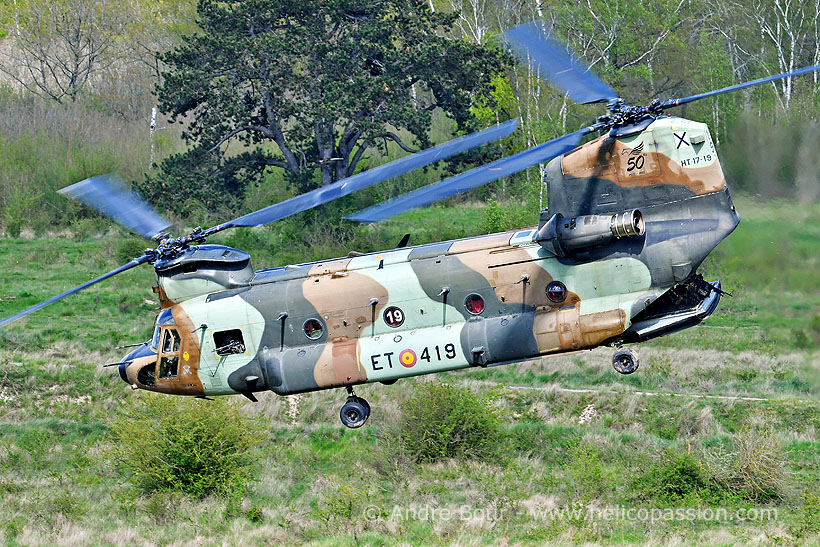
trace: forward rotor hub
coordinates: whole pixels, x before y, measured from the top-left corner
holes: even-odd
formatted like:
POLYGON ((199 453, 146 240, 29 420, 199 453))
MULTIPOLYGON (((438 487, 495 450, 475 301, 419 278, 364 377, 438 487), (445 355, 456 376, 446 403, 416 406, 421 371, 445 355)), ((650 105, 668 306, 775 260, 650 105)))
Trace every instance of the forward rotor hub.
POLYGON ((615 98, 608 101, 606 106, 609 113, 599 117, 596 126, 599 130, 604 131, 616 128, 637 124, 649 118, 660 116, 667 105, 658 99, 653 100, 649 105, 643 106, 638 106, 626 105, 624 99, 620 98, 615 98))

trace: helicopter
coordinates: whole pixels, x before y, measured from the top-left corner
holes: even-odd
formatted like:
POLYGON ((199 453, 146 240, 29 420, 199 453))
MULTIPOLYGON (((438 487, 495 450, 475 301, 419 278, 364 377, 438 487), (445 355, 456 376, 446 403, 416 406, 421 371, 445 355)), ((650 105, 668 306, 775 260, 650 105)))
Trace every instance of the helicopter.
POLYGON ((341 387, 348 393, 339 416, 346 427, 360 428, 372 413, 368 402, 354 393, 354 386, 376 382, 390 385, 401 378, 471 367, 488 367, 603 346, 616 347, 612 364, 618 373, 633 374, 639 367, 638 355, 623 344, 639 343, 696 325, 714 313, 724 292, 719 281, 707 281, 696 271, 703 261, 740 223, 707 124, 664 114, 667 110, 693 101, 820 69, 819 65, 677 99, 652 101, 648 106, 630 106, 534 21, 511 28, 503 35, 509 47, 536 72, 580 104, 604 103, 608 112, 587 127, 355 213, 347 219, 373 223, 546 162, 547 208, 540 211, 537 227, 410 247, 407 234, 394 249, 254 271, 249 253, 205 240, 224 229, 265 225, 513 133, 517 119, 439 145, 210 228, 175 237, 163 232, 170 224, 113 176, 102 174, 60 190, 157 244, 126 264, 70 290, 1 320, 0 328, 79 291, 144 263, 155 268, 160 309, 151 339, 139 345, 115 364, 122 379, 135 389, 202 398, 239 393, 253 401, 261 390, 287 395, 341 387), (595 132, 601 135, 579 146, 584 137, 595 132))

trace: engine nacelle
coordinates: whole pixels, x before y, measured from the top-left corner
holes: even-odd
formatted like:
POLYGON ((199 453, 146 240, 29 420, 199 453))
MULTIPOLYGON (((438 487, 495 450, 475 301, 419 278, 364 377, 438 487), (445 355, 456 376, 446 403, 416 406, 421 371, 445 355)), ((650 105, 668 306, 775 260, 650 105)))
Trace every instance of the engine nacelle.
POLYGON ((642 236, 645 232, 645 226, 641 212, 636 209, 610 215, 585 215, 567 219, 560 213, 553 215, 547 223, 542 226, 535 235, 534 240, 547 250, 560 257, 569 256, 579 251, 608 244, 616 240, 627 237, 642 236))
POLYGON ((158 281, 157 289, 160 293, 161 305, 165 308, 188 299, 213 292, 247 286, 254 274, 249 253, 221 245, 198 245, 188 247, 174 257, 158 260, 155 265, 158 281))

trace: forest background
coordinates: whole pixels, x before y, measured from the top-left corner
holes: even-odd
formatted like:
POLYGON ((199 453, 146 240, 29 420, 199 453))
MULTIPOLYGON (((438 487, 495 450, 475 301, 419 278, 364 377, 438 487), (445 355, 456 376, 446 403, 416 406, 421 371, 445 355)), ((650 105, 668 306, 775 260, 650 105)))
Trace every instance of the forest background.
MULTIPOLYGON (((156 95, 170 73, 162 55, 183 44, 183 37, 197 32, 197 5, 189 0, 155 2, 91 0, 10 0, 0 3, 0 19, 5 34, 0 45, 0 105, 0 223, 10 236, 27 227, 38 233, 65 227, 90 214, 54 192, 61 187, 95 174, 115 170, 179 220, 194 224, 224 220, 327 182, 316 168, 295 183, 281 167, 271 166, 255 171, 226 190, 224 160, 258 149, 276 155, 273 145, 242 142, 239 135, 185 165, 198 178, 174 187, 176 173, 167 164, 168 157, 185 152, 197 144, 186 129, 203 112, 192 109, 176 117, 162 110, 156 95)), ((458 13, 447 37, 479 45, 498 44, 501 29, 539 18, 631 103, 644 104, 652 100, 693 94, 820 62, 820 9, 817 1, 788 0, 732 2, 705 0, 534 2, 498 0, 429 1, 428 7, 436 13, 458 13)), ((809 203, 820 199, 820 98, 816 73, 700 101, 673 113, 710 123, 731 188, 766 197, 788 197, 809 203)), ((475 93, 471 123, 455 122, 435 110, 423 143, 405 131, 406 148, 450 139, 456 130, 474 129, 517 116, 523 121, 514 135, 504 143, 504 153, 516 152, 587 125, 603 112, 599 106, 579 106, 508 58, 483 94, 475 93)), ((304 222, 331 220, 338 226, 339 213, 358 209, 439 177, 440 168, 409 175, 324 209, 322 215, 301 215, 304 222)), ((546 204, 537 167, 458 199, 524 200, 535 208, 546 204)), ((365 149, 359 170, 404 154, 394 142, 373 139, 365 149)), ((420 112, 430 106, 434 94, 422 82, 409 89, 420 112)), ((211 124, 221 112, 209 112, 211 124)), ((287 222, 271 229, 286 229, 287 222)))

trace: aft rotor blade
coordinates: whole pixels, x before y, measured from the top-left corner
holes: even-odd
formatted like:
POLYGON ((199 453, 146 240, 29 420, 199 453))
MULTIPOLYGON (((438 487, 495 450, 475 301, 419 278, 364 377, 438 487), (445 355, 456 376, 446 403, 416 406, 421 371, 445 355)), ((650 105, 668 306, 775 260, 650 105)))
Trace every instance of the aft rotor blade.
POLYGON ((701 99, 725 93, 750 87, 779 80, 784 78, 796 76, 809 73, 820 70, 820 65, 814 65, 786 73, 784 73, 726 87, 721 89, 686 97, 667 101, 661 104, 664 109, 692 102, 701 99))
POLYGON ((112 174, 105 174, 89 178, 59 190, 61 194, 75 199, 93 208, 134 232, 146 238, 150 239, 159 234, 172 223, 160 216, 158 212, 141 197, 127 188, 120 178, 112 174))
POLYGON ((0 328, 11 323, 45 307, 95 284, 137 266, 150 261, 152 255, 144 254, 134 259, 128 263, 120 267, 72 289, 33 306, 6 318, 0 320, 0 328))
POLYGON ((342 180, 337 183, 306 193, 246 215, 208 230, 208 235, 232 227, 245 227, 260 226, 295 214, 342 197, 388 179, 472 149, 484 144, 510 135, 517 127, 518 119, 514 119, 488 129, 474 133, 422 151, 342 180))
POLYGON ((491 163, 427 186, 346 217, 347 219, 363 222, 375 222, 395 216, 407 210, 427 205, 520 171, 568 152, 577 146, 583 136, 595 130, 598 126, 591 126, 491 163))
POLYGON ((604 102, 619 96, 581 62, 572 58, 565 46, 549 38, 541 25, 535 21, 510 28, 504 35, 512 51, 523 60, 527 61, 531 69, 543 79, 561 88, 578 104, 604 102))

